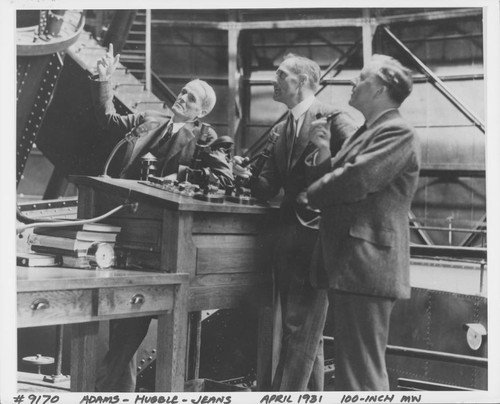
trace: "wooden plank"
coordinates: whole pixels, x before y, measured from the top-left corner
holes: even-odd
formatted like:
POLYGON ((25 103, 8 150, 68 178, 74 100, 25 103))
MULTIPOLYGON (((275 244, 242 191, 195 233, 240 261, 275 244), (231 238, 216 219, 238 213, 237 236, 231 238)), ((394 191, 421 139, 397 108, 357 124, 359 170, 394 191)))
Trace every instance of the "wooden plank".
POLYGON ((250 247, 232 248, 219 247, 221 248, 210 247, 206 248, 197 248, 196 274, 227 273, 261 272, 265 267, 269 257, 264 256, 259 249, 250 247))
POLYGON ((271 284, 271 267, 264 268, 264 270, 260 273, 223 273, 198 275, 190 279, 190 287, 198 287, 229 286, 241 285, 252 286, 266 284, 266 283, 271 284))
POLYGON ((188 320, 188 334, 189 342, 186 354, 186 361, 187 365, 186 374, 186 380, 199 379, 200 356, 201 344, 201 314, 200 310, 195 312, 189 313, 188 320))
POLYGON ((161 270, 165 270, 168 272, 184 272, 194 275, 196 262, 196 251, 191 238, 192 216, 191 212, 178 212, 166 209, 165 208, 163 216, 162 247, 161 250, 161 270))
POLYGON ((215 273, 242 272, 247 272, 262 271, 269 264, 269 259, 272 255, 271 244, 266 236, 254 235, 194 235, 193 242, 196 247, 196 274, 215 273))
POLYGON ((89 392, 95 391, 96 364, 97 360, 96 356, 97 350, 97 339, 99 322, 89 322, 87 323, 74 324, 71 329, 71 366, 70 370, 71 378, 70 385, 72 391, 89 392))
POLYGON ((272 215, 264 215, 256 217, 253 215, 229 215, 221 213, 215 213, 195 212, 193 215, 193 219, 192 234, 260 234, 270 230, 274 221, 272 215))
MULTIPOLYGON (((116 213, 113 217, 121 220, 129 218, 138 219, 162 220, 162 208, 156 205, 140 199, 137 208, 138 209, 133 211, 127 208, 116 213)), ((105 191, 97 191, 95 197, 95 209, 97 214, 103 214, 119 205, 124 203, 126 199, 122 195, 105 191)))
POLYGON ((181 282, 185 282, 189 279, 187 274, 166 274, 159 272, 152 272, 128 270, 117 269, 101 270, 85 270, 69 268, 55 267, 39 267, 35 268, 21 267, 17 267, 17 277, 18 293, 23 292, 39 292, 57 290, 90 289, 110 287, 116 287, 138 285, 159 285, 176 284, 181 282))
POLYGON ((61 323, 71 323, 84 321, 88 321, 93 317, 92 304, 92 290, 65 290, 63 291, 46 291, 18 293, 17 300, 18 327, 26 327, 35 324, 39 326, 61 323))
POLYGON ((224 285, 223 286, 201 287, 189 287, 188 312, 203 310, 229 308, 233 308, 241 306, 258 305, 262 291, 262 285, 251 286, 247 285, 236 285, 232 286, 224 285))
POLYGON ((184 387, 184 383, 187 335, 187 285, 178 285, 176 288, 176 296, 174 302, 174 310, 169 313, 160 315, 158 317, 157 339, 158 343, 156 377, 155 382, 156 391, 183 391, 184 387))
POLYGON ((257 335, 258 339, 257 348, 257 367, 256 372, 257 378, 256 383, 258 391, 271 391, 272 383, 273 338, 273 309, 271 306, 271 302, 266 302, 269 304, 263 304, 259 307, 258 326, 258 331, 257 335))
POLYGON ((240 213, 259 215, 266 213, 278 214, 278 208, 276 207, 253 205, 242 205, 230 202, 218 203, 213 203, 197 200, 191 197, 181 195, 139 183, 139 181, 97 177, 73 176, 69 179, 79 186, 83 185, 92 187, 97 191, 102 191, 122 197, 121 204, 126 200, 142 203, 146 202, 162 208, 174 211, 201 212, 215 212, 241 214, 240 213))
POLYGON ((125 247, 155 252, 159 252, 161 247, 161 242, 162 222, 158 220, 140 219, 126 219, 114 218, 112 219, 108 219, 107 223, 121 226, 121 230, 118 235, 116 244, 121 247, 125 247))
POLYGON ((120 288, 108 288, 100 291, 98 301, 98 315, 104 315, 126 313, 137 313, 162 310, 169 310, 173 308, 173 295, 169 289, 169 286, 157 285, 151 286, 139 286, 120 288))

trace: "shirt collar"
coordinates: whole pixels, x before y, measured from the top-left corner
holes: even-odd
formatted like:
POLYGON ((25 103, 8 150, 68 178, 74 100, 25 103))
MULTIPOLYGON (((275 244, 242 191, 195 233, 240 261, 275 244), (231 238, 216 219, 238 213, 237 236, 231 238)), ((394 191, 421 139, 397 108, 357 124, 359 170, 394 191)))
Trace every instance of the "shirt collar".
POLYGON ((173 134, 177 133, 186 123, 187 122, 172 122, 172 119, 169 124, 169 126, 171 122, 173 124, 172 133, 173 134))
POLYGON ((373 118, 368 121, 366 121, 366 124, 365 124, 367 128, 371 127, 376 121, 384 115, 391 111, 394 111, 398 109, 396 108, 390 108, 383 111, 379 114, 373 118))
POLYGON ((306 98, 290 110, 295 120, 298 120, 311 106, 315 99, 315 95, 310 95, 310 96, 306 98))

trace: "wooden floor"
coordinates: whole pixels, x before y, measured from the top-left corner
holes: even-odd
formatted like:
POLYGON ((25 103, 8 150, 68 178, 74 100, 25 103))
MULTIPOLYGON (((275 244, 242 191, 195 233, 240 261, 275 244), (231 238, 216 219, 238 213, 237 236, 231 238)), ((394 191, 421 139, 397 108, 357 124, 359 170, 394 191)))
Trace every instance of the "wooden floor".
POLYGON ((17 384, 18 392, 70 392, 70 383, 69 379, 61 381, 55 383, 43 382, 44 375, 24 372, 18 372, 18 380, 17 384))

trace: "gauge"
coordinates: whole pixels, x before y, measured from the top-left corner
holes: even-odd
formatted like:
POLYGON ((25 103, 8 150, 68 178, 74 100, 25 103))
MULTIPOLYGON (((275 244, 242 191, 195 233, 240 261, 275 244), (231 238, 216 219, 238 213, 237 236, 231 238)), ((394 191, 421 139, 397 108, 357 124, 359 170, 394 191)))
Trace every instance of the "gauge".
POLYGON ((87 256, 91 265, 103 269, 111 267, 114 263, 115 257, 114 249, 112 245, 108 243, 101 242, 97 242, 92 244, 87 251, 87 256))
POLYGON ((484 337, 487 333, 486 328, 481 324, 477 323, 465 324, 467 328, 466 335, 467 342, 469 346, 472 350, 477 350, 481 347, 484 337))

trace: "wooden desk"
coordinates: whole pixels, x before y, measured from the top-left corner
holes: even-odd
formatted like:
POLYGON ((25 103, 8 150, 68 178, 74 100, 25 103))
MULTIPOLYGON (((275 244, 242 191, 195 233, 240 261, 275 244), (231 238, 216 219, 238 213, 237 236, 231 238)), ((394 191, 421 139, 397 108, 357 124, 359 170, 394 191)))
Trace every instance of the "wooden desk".
POLYGON ((260 206, 249 206, 226 202, 222 204, 206 202, 155 188, 130 180, 88 177, 73 177, 72 181, 79 187, 78 218, 89 218, 103 214, 126 201, 138 202, 138 210, 123 209, 104 221, 111 224, 119 225, 122 229, 117 242, 117 250, 121 250, 121 257, 124 267, 146 270, 152 268, 171 273, 185 272, 189 274, 188 311, 193 312, 204 310, 250 306, 263 310, 259 316, 259 330, 256 334, 259 338, 258 382, 262 374, 263 358, 272 357, 270 352, 272 323, 270 306, 271 286, 271 264, 273 244, 273 232, 278 222, 278 209, 260 206))
POLYGON ((184 382, 186 331, 187 274, 171 274, 122 270, 86 270, 57 267, 41 268, 17 267, 17 301, 18 327, 31 327, 64 324, 72 324, 71 351, 71 391, 94 391, 97 359, 95 355, 99 321, 122 318, 158 315, 158 345, 156 385, 160 391, 182 391, 184 382))

